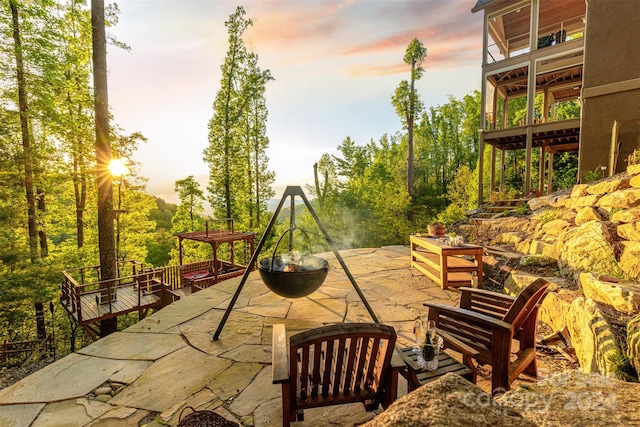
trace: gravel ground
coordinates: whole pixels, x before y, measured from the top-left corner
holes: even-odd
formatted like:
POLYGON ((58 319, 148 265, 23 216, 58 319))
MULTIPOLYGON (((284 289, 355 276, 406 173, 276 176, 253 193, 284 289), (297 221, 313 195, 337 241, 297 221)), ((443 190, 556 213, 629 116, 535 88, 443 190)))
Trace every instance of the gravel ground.
POLYGON ((3 368, 0 371, 0 390, 10 386, 25 377, 43 368, 54 361, 53 357, 52 358, 44 359, 38 362, 28 364, 24 366, 7 368, 3 368))

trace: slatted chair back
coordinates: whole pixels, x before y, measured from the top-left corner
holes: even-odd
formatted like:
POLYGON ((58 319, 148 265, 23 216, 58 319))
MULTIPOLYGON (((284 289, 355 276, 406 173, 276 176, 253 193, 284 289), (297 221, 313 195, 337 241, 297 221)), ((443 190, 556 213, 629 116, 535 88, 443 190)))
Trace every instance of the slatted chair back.
POLYGON ((497 294, 494 292, 480 289, 460 287, 461 295, 459 306, 462 308, 472 310, 485 315, 498 319, 503 319, 515 300, 515 298, 508 295, 497 294))
MULTIPOLYGON (((396 340, 395 330, 388 325, 360 323, 344 323, 321 327, 300 333, 290 337, 288 359, 288 380, 276 381, 274 372, 274 382, 283 382, 283 425, 287 425, 295 417, 303 420, 302 409, 355 402, 365 402, 368 411, 385 402, 391 367, 391 360, 396 340)), ((274 327, 274 340, 276 332, 274 327)))
POLYGON ((534 311, 544 295, 549 285, 549 282, 542 278, 538 278, 526 287, 520 292, 508 311, 505 315, 502 320, 513 325, 518 330, 526 320, 534 311))

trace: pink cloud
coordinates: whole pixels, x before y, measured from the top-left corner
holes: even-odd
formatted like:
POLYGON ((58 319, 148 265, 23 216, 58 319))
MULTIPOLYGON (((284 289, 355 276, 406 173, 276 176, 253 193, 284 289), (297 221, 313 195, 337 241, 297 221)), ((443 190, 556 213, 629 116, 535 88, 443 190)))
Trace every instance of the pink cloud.
POLYGON ((348 71, 348 75, 382 75, 393 74, 402 68, 402 57, 409 42, 416 36, 428 49, 431 64, 452 65, 456 59, 469 61, 469 50, 477 52, 481 49, 481 19, 470 12, 469 4, 465 2, 432 0, 422 1, 395 1, 301 2, 275 1, 254 3, 248 13, 254 21, 254 27, 249 31, 250 37, 261 49, 277 55, 286 48, 288 55, 282 60, 288 64, 304 63, 324 58, 344 56, 349 57, 397 54, 397 64, 382 64, 378 66, 354 66, 348 71), (432 55, 440 51, 448 53, 437 59, 432 55))

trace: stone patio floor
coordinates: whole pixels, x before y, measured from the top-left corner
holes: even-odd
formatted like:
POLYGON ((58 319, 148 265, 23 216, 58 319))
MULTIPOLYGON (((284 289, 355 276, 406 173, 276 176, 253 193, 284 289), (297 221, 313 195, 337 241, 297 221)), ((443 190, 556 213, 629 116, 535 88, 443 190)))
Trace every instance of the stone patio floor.
MULTIPOLYGON (((61 359, 0 392, 0 426, 174 426, 193 409, 212 410, 243 425, 260 426, 281 425, 281 389, 271 381, 271 340, 273 323, 285 323, 288 335, 329 323, 344 322, 373 322, 369 314, 333 253, 319 254, 330 262, 330 268, 326 281, 316 292, 304 298, 288 299, 272 293, 262 282, 257 271, 251 273, 217 342, 210 340, 242 278, 225 281, 174 303, 121 332, 115 333, 61 359), (119 389, 113 398, 96 396, 95 391, 107 385, 119 389)), ((398 334, 398 346, 411 346, 413 322, 417 316, 427 314, 422 302, 431 301, 452 305, 457 304, 458 292, 443 290, 410 266, 409 248, 404 245, 372 249, 357 249, 340 251, 342 257, 380 322, 393 326, 398 334)), ((305 426, 354 425, 371 419, 375 414, 365 412, 361 403, 305 411, 305 421, 294 424, 305 426)), ((406 382, 401 377, 398 395, 406 394, 406 382)), ((486 381, 480 386, 489 390, 491 385, 486 381)))

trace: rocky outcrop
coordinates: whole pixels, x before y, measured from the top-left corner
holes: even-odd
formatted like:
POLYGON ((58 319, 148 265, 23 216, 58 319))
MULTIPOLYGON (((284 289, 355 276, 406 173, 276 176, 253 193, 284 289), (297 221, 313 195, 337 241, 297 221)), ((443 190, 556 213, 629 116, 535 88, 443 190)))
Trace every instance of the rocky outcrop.
MULTIPOLYGON (((597 182, 575 185, 571 190, 532 199, 527 202, 532 212, 529 216, 504 220, 509 227, 502 229, 500 220, 476 228, 477 235, 493 239, 482 244, 507 244, 524 255, 521 260, 540 263, 555 260, 562 276, 570 278, 575 286, 551 286, 539 309, 538 318, 556 332, 563 331, 566 327, 573 342, 582 371, 620 376, 626 357, 637 372, 640 364, 640 281, 640 164, 628 165, 626 172, 597 182), (631 317, 625 336, 621 326, 631 317)), ((505 283, 505 292, 514 296, 536 277, 520 277, 516 274, 505 283)))
POLYGON ((621 283, 614 278, 608 277, 602 278, 591 273, 582 273, 580 276, 580 284, 585 297, 593 299, 595 301, 607 304, 619 311, 628 314, 637 313, 640 308, 640 285, 636 283, 630 282, 621 283))
POLYGON ((556 245, 558 257, 559 266, 571 269, 573 271, 588 271, 606 274, 611 274, 619 270, 613 246, 615 238, 606 223, 594 221, 589 221, 581 226, 570 229, 558 236, 556 245))
POLYGON ((637 315, 628 322, 627 329, 627 356, 631 365, 633 366, 636 372, 640 372, 640 314, 637 315))
POLYGON ((444 426, 473 426, 477 427, 486 426, 535 426, 536 424, 528 420, 505 404, 499 404, 491 396, 475 385, 455 374, 449 373, 437 380, 430 382, 397 400, 382 413, 362 426, 367 427, 444 426))
POLYGON ((640 242, 634 241, 621 241, 620 245, 622 249, 619 259, 619 267, 625 277, 636 281, 640 280, 640 262, 638 261, 640 258, 640 242))
POLYGON ((625 426, 640 425, 640 413, 637 409, 640 403, 639 385, 594 374, 587 375, 574 371, 568 371, 540 381, 525 388, 520 387, 510 391, 495 400, 499 403, 516 410, 524 417, 541 427, 572 426, 590 426, 594 427, 611 426, 625 426))
POLYGON ((602 221, 603 219, 602 214, 596 209, 591 206, 587 206, 580 209, 577 213, 575 219, 575 225, 580 226, 590 221, 602 221))
MULTIPOLYGON (((550 284, 547 294, 540 304, 538 314, 538 320, 546 324, 555 332, 562 331, 566 326, 567 313, 571 302, 579 296, 574 290, 567 289, 570 285, 566 280, 556 277, 544 277, 550 284)), ((511 274, 504 283, 504 292, 509 295, 514 296, 518 295, 523 289, 539 277, 535 275, 515 271, 511 274)))
POLYGON ((567 326, 580 366, 581 373, 597 373, 611 377, 620 377, 625 364, 624 356, 610 327, 602 313, 592 299, 580 297, 571 303, 567 315, 567 326))

